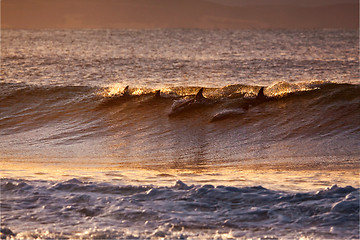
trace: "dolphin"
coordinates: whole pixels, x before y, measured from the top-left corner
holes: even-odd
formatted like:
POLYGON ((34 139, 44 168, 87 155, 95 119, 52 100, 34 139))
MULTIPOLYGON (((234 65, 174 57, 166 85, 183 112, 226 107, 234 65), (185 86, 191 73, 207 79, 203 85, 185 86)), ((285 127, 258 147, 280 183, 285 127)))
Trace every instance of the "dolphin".
POLYGON ((257 97, 256 95, 255 99, 249 99, 244 103, 242 107, 244 110, 248 110, 250 106, 253 107, 254 107, 263 103, 263 102, 270 101, 271 99, 271 98, 264 95, 264 91, 265 87, 261 87, 259 91, 258 92, 257 97))
POLYGON ((201 88, 198 92, 196 96, 195 97, 194 102, 198 102, 203 100, 206 99, 203 95, 203 92, 204 88, 201 88))
POLYGON ((104 98, 102 102, 100 104, 101 107, 111 106, 116 105, 122 102, 127 100, 127 99, 131 97, 130 91, 129 90, 129 86, 126 86, 123 91, 122 94, 109 97, 104 98))
POLYGON ((243 109, 227 109, 229 110, 224 110, 219 112, 212 118, 210 122, 214 122, 224 120, 230 118, 237 117, 242 115, 247 111, 243 109))
POLYGON ((123 91, 123 92, 121 96, 124 97, 129 97, 131 95, 129 91, 129 86, 126 86, 123 91))
POLYGON ((264 87, 261 87, 261 88, 258 93, 256 97, 256 100, 259 101, 264 101, 268 99, 269 98, 265 96, 264 93, 264 87))
POLYGON ((264 95, 264 87, 261 87, 255 99, 249 99, 242 104, 241 108, 231 109, 224 110, 219 112, 212 118, 210 122, 220 121, 229 118, 236 117, 240 116, 244 114, 249 110, 250 106, 254 107, 272 99, 264 95))
POLYGON ((160 92, 161 94, 160 90, 158 90, 155 92, 154 99, 160 99, 161 97, 160 92))
POLYGON ((203 92, 204 88, 201 88, 193 99, 188 100, 184 102, 174 102, 170 114, 169 112, 169 116, 173 116, 188 110, 200 107, 200 106, 205 105, 211 104, 212 102, 211 100, 206 98, 203 96, 203 92))

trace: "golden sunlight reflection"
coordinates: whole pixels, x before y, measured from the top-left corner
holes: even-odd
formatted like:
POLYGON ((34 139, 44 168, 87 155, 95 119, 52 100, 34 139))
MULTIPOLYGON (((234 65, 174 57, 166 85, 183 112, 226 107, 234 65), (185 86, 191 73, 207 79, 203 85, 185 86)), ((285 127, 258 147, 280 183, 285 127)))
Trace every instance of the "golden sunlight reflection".
POLYGON ((117 84, 113 84, 113 85, 106 88, 100 93, 100 95, 106 97, 110 97, 118 95, 123 92, 123 91, 125 87, 123 84, 115 83, 117 84))
MULTIPOLYGON (((99 93, 100 96, 106 97, 110 97, 119 96, 123 94, 126 87, 124 84, 119 83, 115 83, 110 86, 105 88, 100 92, 99 93)), ((151 89, 143 88, 129 87, 129 93, 134 96, 139 96, 143 94, 147 94, 152 92, 152 90, 151 89)))
POLYGON ((265 89, 264 91, 267 96, 276 97, 280 97, 291 93, 300 92, 311 91, 317 88, 312 87, 308 87, 309 83, 295 83, 297 84, 287 82, 279 81, 280 82, 276 82, 265 89))
POLYGON ((78 164, 76 167, 67 165, 63 163, 44 166, 43 164, 38 162, 19 163, 0 161, 1 170, 1 178, 11 178, 15 171, 19 178, 25 178, 33 180, 67 180, 70 178, 76 178, 82 181, 93 181, 116 182, 119 184, 142 185, 169 186, 173 186, 178 179, 188 184, 203 185, 207 184, 233 186, 239 187, 250 186, 261 186, 274 190, 297 191, 315 191, 330 187, 335 184, 343 187, 349 185, 358 188, 360 184, 358 177, 359 171, 354 169, 350 170, 296 170, 274 169, 260 169, 256 170, 251 167, 224 167, 215 169, 203 168, 202 171, 187 169, 148 169, 144 168, 140 165, 136 166, 134 165, 129 167, 124 164, 124 166, 105 164, 102 166, 89 166, 89 164, 78 164))
POLYGON ((147 92, 143 89, 139 88, 135 89, 134 88, 134 92, 133 90, 131 94, 134 95, 141 95, 147 92))

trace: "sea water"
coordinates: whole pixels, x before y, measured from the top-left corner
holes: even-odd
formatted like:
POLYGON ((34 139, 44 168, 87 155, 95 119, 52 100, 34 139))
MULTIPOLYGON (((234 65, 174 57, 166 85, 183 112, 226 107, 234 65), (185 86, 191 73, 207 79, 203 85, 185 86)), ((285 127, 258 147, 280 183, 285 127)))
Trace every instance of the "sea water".
POLYGON ((1 225, 3 238, 136 239, 359 239, 360 93, 358 31, 345 30, 318 30, 298 31, 276 30, 223 30, 156 29, 144 30, 1 30, 0 131, 1 196, 1 225), (193 105, 176 115, 169 115, 176 104, 191 101, 201 87, 208 104, 193 105), (262 85, 267 101, 258 103, 255 98, 262 85), (123 95, 124 86, 129 86, 128 94, 123 95), (160 89, 160 98, 153 97, 160 89), (244 108, 244 103, 250 103, 249 108, 244 108))

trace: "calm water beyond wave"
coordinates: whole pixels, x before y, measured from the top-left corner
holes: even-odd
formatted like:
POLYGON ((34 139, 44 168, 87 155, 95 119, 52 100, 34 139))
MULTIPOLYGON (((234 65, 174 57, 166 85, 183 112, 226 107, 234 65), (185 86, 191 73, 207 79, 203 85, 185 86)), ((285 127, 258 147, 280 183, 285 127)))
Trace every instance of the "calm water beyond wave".
POLYGON ((360 92, 358 32, 338 30, 294 31, 276 30, 159 30, 65 30, 61 31, 1 30, 0 127, 1 203, 1 237, 22 239, 359 239, 360 92), (194 100, 197 93, 203 87, 203 97, 194 100), (257 96, 263 86, 264 96, 257 96))

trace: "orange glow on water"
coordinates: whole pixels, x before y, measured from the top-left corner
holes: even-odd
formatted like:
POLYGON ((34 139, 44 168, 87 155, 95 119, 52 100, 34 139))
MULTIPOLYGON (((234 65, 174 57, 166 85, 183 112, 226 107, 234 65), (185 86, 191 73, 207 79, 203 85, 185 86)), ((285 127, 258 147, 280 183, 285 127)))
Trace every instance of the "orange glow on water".
POLYGON ((112 164, 94 165, 87 164, 87 160, 83 160, 71 161, 75 164, 55 163, 51 164, 38 161, 7 161, 3 159, 0 162, 2 178, 22 178, 32 180, 66 180, 74 178, 84 181, 97 181, 112 182, 120 184, 143 185, 168 186, 173 186, 178 179, 188 184, 202 185, 209 184, 241 187, 248 186, 262 186, 274 190, 299 191, 311 191, 323 189, 336 184, 343 187, 350 185, 354 187, 360 187, 359 176, 359 170, 291 170, 278 167, 277 169, 271 168, 254 169, 253 167, 227 167, 212 169, 195 170, 187 169, 150 169, 144 168, 140 165, 127 165, 121 166, 112 164))

